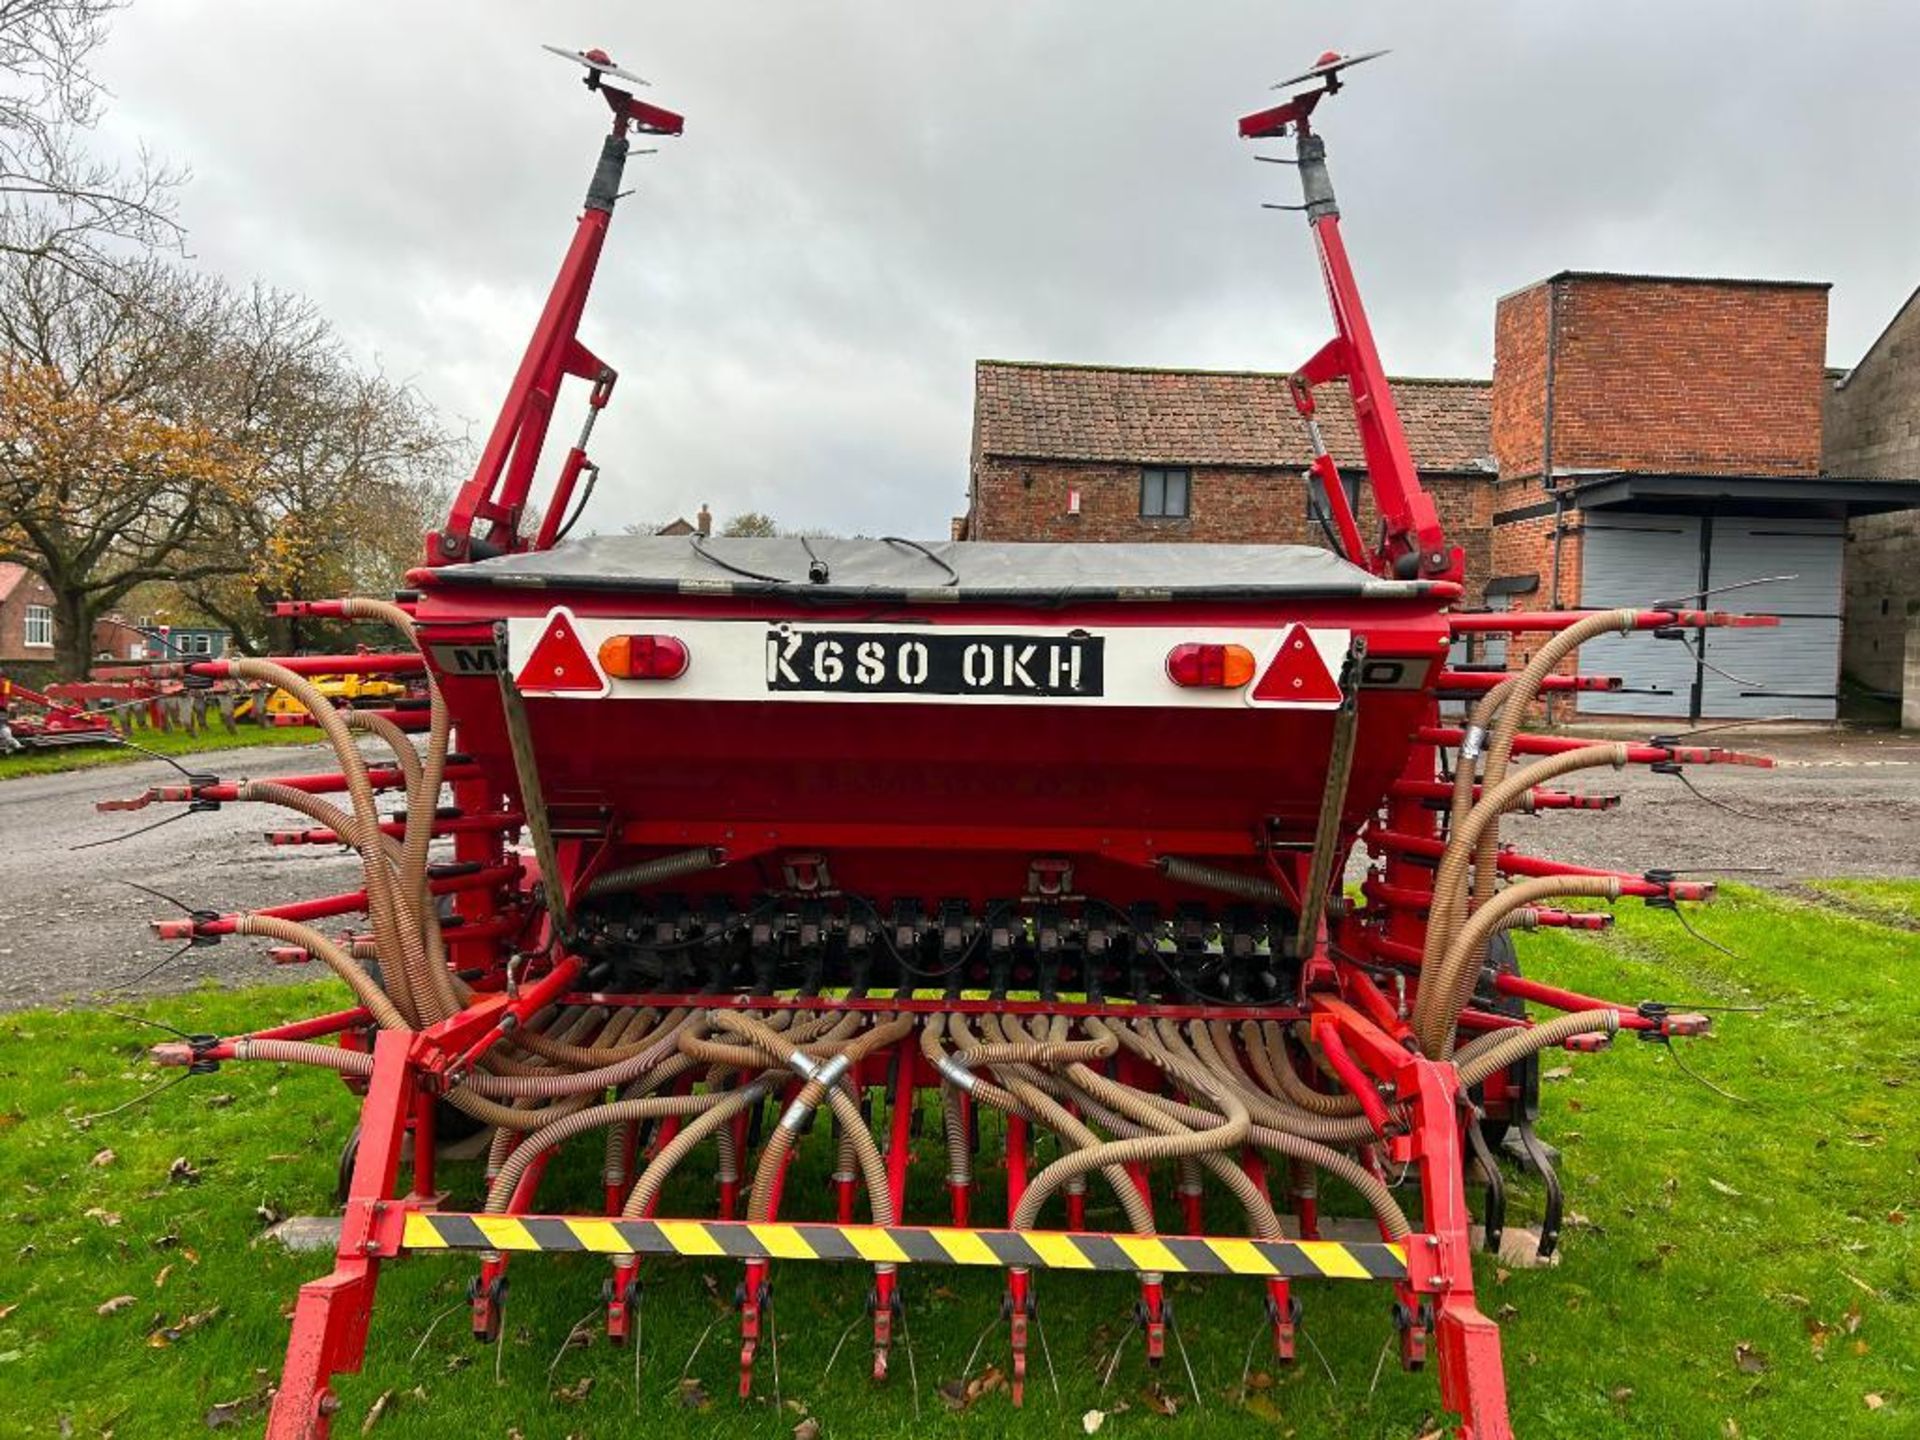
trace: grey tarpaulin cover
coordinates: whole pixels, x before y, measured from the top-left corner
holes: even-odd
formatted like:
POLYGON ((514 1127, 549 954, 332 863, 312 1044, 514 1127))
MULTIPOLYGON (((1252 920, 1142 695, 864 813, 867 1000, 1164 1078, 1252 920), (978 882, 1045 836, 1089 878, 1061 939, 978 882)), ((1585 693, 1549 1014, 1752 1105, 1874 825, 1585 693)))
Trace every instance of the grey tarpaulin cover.
POLYGON ((960 600, 1044 603, 1109 599, 1290 597, 1413 598, 1429 592, 1428 582, 1383 580, 1321 548, 1293 545, 911 542, 893 539, 710 538, 686 536, 588 536, 545 551, 504 556, 434 571, 434 583, 560 589, 779 595, 800 600, 960 600))

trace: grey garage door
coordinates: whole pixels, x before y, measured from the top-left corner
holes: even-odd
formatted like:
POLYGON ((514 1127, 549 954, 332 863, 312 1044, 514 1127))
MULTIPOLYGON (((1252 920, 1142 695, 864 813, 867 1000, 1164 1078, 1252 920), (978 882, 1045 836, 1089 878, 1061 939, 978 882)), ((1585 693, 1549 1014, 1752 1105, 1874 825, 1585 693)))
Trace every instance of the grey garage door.
MULTIPOLYGON (((1584 523, 1581 605, 1592 608, 1644 605, 1700 588, 1701 521, 1697 517, 1588 512, 1584 523)), ((1582 694, 1578 708, 1582 713, 1669 716, 1688 716, 1696 674, 1696 661, 1682 643, 1640 634, 1602 637, 1582 647, 1579 664, 1583 672, 1621 676, 1631 692, 1582 694)))
POLYGON ((1778 629, 1731 629, 1708 632, 1702 710, 1706 715, 1745 718, 1775 715, 1828 721, 1836 716, 1841 643, 1843 523, 1837 519, 1743 520, 1715 519, 1710 539, 1711 584, 1771 576, 1795 577, 1709 598, 1709 604, 1774 613, 1782 620, 1778 629))
POLYGON ((1587 606, 1642 605, 1661 599, 1688 599, 1700 589, 1775 576, 1794 577, 1708 597, 1709 607, 1761 611, 1781 616, 1779 628, 1693 631, 1685 643, 1639 636, 1601 641, 1586 647, 1582 669, 1622 675, 1634 687, 1651 686, 1661 692, 1582 696, 1582 712, 1689 717, 1694 713, 1696 680, 1699 716, 1719 718, 1790 717, 1821 720, 1835 718, 1840 651, 1843 527, 1841 520, 1698 517, 1596 512, 1585 517, 1582 603, 1587 606))

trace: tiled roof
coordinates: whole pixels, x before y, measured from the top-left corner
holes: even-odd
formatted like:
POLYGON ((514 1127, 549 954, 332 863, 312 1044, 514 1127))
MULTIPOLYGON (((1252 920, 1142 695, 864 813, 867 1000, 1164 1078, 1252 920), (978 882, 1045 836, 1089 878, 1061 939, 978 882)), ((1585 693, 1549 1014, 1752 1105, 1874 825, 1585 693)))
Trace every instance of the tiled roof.
MULTIPOLYGON (((1297 467, 1310 462, 1307 438, 1282 374, 1144 369, 983 360, 976 365, 975 444, 981 455, 1123 463, 1297 467)), ((1449 379, 1396 379, 1392 386, 1417 468, 1430 472, 1473 472, 1490 452, 1490 381, 1449 379)), ((1344 469, 1362 469, 1363 462, 1344 386, 1317 388, 1319 422, 1329 451, 1344 469)))
POLYGON ((23 578, 28 573, 23 565, 13 562, 0 562, 0 601, 6 600, 13 592, 23 578))

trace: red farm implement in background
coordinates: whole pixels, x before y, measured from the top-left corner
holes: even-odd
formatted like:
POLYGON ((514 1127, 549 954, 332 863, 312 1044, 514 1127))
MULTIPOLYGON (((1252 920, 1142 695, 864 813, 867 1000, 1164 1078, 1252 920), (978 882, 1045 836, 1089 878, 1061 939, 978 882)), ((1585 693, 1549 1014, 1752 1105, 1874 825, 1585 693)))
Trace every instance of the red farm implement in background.
POLYGON ((0 754, 51 748, 116 743, 120 739, 110 715, 88 710, 84 705, 72 703, 0 676, 0 754))
POLYGON ((740 1395, 753 1394, 777 1265, 871 1265, 871 1373, 885 1379, 913 1270, 954 1265, 1000 1269, 1012 1402, 1023 1399, 1030 1335, 1055 1269, 1117 1270, 1138 1277, 1137 1325, 1152 1363, 1174 1342, 1169 1276, 1230 1276, 1263 1306, 1273 1355, 1290 1360, 1301 1314, 1322 1282, 1376 1285, 1403 1364, 1436 1360, 1441 1400, 1472 1440, 1510 1436, 1498 1329, 1475 1300, 1469 1176, 1482 1176, 1484 1242, 1499 1246, 1502 1206, 1489 1132, 1517 1134, 1550 1188, 1538 1249, 1554 1247, 1560 1192, 1531 1125, 1539 1052, 1602 1047, 1620 1030, 1665 1042, 1702 1031, 1704 1018, 1582 995, 1516 973, 1506 930, 1604 927, 1608 914, 1569 901, 1701 902, 1712 888, 1661 871, 1602 873, 1512 851, 1500 818, 1516 808, 1600 809, 1612 801, 1566 787, 1581 770, 1764 762, 1671 738, 1606 744, 1522 732, 1541 692, 1616 684, 1568 668, 1588 637, 1765 622, 1698 610, 1461 614, 1463 566, 1415 472, 1345 250, 1315 114, 1353 61, 1327 55, 1281 105, 1240 122, 1247 140, 1292 140, 1335 333, 1292 377, 1305 427, 1340 388, 1357 419, 1381 530, 1365 537, 1324 446, 1312 464, 1334 548, 597 537, 561 543, 596 474, 587 443, 616 375, 576 334, 634 134, 677 135, 681 118, 634 98, 639 82, 596 51, 575 56, 614 115, 575 236, 476 472, 399 600, 310 602, 307 612, 391 626, 408 644, 395 669, 426 667, 429 710, 344 712, 312 689, 315 660, 191 662, 192 675, 282 686, 311 710, 341 755, 340 771, 258 783, 196 776, 141 803, 255 803, 296 812, 276 843, 352 844, 366 861, 361 890, 252 912, 162 921, 175 939, 265 936, 281 958, 318 958, 353 988, 354 1007, 267 1032, 159 1046, 158 1059, 201 1068, 257 1059, 330 1066, 365 1094, 334 1271, 301 1289, 269 1436, 324 1437, 337 1404, 332 1377, 360 1366, 381 1266, 420 1251, 473 1251, 473 1330, 497 1337, 516 1253, 584 1250, 604 1260, 607 1335, 631 1336, 646 1257, 680 1253, 737 1272, 740 1395), (443 1200, 435 1174, 435 1119, 456 1112, 492 1133, 484 1193, 443 1200), (587 384, 586 421, 527 535, 524 521, 546 430, 569 376, 587 384), (1451 642, 1468 628, 1531 637, 1523 665, 1495 677, 1450 667, 1451 642), (923 1101, 944 1126, 944 1200, 908 1206, 915 1120, 923 1101), (605 1149, 600 1185, 586 1204, 546 1176, 567 1143, 605 1149), (824 1144, 836 1155, 826 1200, 784 1186, 795 1152, 824 1144), (976 1195, 976 1167, 1005 1170, 1005 1211, 976 1195), (1362 1232, 1323 1217, 1323 1196, 1368 1217, 1362 1232), (1356 849, 1372 858, 1356 901, 1342 883, 1356 849), (361 758, 369 733, 392 757, 361 758))

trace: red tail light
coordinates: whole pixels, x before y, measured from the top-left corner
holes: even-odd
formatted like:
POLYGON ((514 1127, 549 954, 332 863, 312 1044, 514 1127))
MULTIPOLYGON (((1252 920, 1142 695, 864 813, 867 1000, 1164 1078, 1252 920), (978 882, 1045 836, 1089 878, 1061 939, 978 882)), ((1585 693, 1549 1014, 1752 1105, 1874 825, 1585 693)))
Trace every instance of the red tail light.
POLYGON ((689 653, 685 643, 676 638, 662 635, 615 635, 602 642, 598 654, 600 664, 608 675, 618 678, 641 680, 672 680, 684 674, 689 666, 689 653))
POLYGON ((1185 688, 1241 688, 1253 678, 1255 664, 1252 652, 1242 645, 1187 643, 1175 647, 1167 654, 1166 671, 1172 683, 1185 688))

